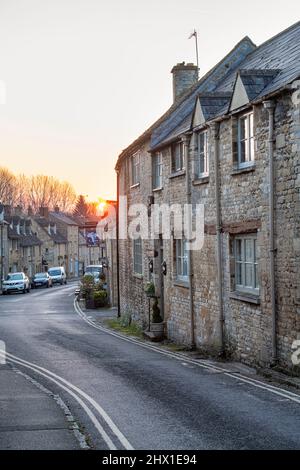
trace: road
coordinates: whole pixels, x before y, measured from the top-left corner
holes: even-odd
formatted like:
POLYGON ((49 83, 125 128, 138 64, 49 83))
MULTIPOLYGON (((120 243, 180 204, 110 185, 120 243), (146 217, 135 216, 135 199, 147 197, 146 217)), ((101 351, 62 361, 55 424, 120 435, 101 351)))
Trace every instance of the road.
POLYGON ((227 373, 216 367, 200 365, 195 361, 162 353, 151 347, 144 347, 136 341, 129 341, 95 328, 81 317, 74 307, 74 296, 75 284, 36 291, 30 293, 0 297, 0 340, 5 342, 8 362, 62 398, 69 408, 93 448, 100 449, 288 449, 300 449, 300 396, 278 388, 273 389, 264 381, 253 382, 244 375, 227 373))

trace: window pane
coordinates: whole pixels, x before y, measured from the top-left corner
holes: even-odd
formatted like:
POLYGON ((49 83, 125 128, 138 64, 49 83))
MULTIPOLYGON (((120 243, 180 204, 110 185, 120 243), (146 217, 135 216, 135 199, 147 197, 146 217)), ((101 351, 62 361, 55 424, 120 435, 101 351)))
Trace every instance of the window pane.
POLYGON ((254 135, 254 125, 253 118, 253 114, 252 112, 249 116, 249 136, 251 139, 254 135))
POLYGON ((258 271, 258 266, 256 263, 254 267, 255 271, 255 288, 258 289, 259 287, 258 271))
POLYGON ((248 135, 247 126, 247 119, 248 118, 244 117, 240 119, 240 140, 244 140, 247 139, 247 133, 248 135))
POLYGON ((253 265, 248 263, 246 263, 245 268, 245 286, 250 288, 254 287, 253 270, 253 265))
POLYGON ((236 257, 237 261, 242 261, 242 240, 238 239, 236 241, 236 257))
POLYGON ((254 138, 251 138, 250 141, 250 151, 249 149, 250 154, 249 161, 254 161, 254 138))
POLYGON ((236 282, 238 285, 242 285, 242 263, 236 263, 236 282))
POLYGON ((247 156, 246 143, 245 141, 241 141, 240 144, 240 163, 244 163, 246 160, 247 156))
POLYGON ((253 249, 253 239, 246 239, 245 242, 245 261, 248 262, 254 262, 253 249))

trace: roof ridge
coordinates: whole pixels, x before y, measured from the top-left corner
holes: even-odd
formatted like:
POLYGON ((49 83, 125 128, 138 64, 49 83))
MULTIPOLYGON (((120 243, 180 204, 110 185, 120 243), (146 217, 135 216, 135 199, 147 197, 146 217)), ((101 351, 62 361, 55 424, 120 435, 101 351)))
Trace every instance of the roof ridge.
POLYGON ((257 45, 257 49, 259 49, 271 42, 275 39, 279 37, 296 28, 296 27, 300 27, 300 21, 297 21, 297 22, 288 27, 282 31, 281 31, 265 41, 258 46, 257 45))

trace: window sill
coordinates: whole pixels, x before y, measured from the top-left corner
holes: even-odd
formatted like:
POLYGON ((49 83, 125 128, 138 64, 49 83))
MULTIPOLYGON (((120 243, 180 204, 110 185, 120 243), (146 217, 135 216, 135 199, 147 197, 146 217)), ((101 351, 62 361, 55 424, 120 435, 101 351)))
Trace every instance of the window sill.
POLYGON ((158 187, 160 188, 156 188, 152 189, 153 194, 155 192, 159 192, 163 190, 163 187, 158 187))
POLYGON ((181 176, 185 176, 186 172, 184 168, 183 170, 179 170, 175 172, 172 173, 169 177, 169 179, 173 179, 181 176))
POLYGON ((186 288, 187 289, 189 288, 189 284, 188 281, 175 280, 174 282, 173 280, 173 286, 178 287, 186 288))
POLYGON ((254 172, 256 167, 256 165, 255 164, 251 164, 251 165, 243 167, 234 167, 231 173, 232 176, 238 175, 240 174, 254 172))
POLYGON ((208 184, 209 182, 209 176, 204 176, 206 177, 200 177, 192 181, 192 184, 195 186, 199 185, 208 184))
POLYGON ((133 273, 133 277, 139 280, 143 280, 143 275, 141 274, 133 273))
POLYGON ((232 299, 244 302, 249 303, 256 305, 260 305, 260 298, 257 296, 245 293, 239 292, 233 292, 228 296, 232 299))
POLYGON ((140 186, 140 183, 136 183, 136 184, 130 186, 131 191, 133 189, 139 188, 138 187, 140 186))

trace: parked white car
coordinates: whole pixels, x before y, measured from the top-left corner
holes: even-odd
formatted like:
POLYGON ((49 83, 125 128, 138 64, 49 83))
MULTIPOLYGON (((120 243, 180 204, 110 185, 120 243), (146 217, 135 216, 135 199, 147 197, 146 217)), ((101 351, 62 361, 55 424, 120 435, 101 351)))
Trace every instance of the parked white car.
POLYGON ((86 266, 85 270, 84 275, 93 275, 96 281, 100 280, 100 276, 103 272, 103 265, 101 264, 99 265, 90 265, 86 266))
POLYGON ((2 290, 3 294, 8 294, 12 292, 22 292, 25 294, 26 292, 30 293, 30 283, 29 279, 25 273, 23 272, 20 272, 16 273, 11 273, 7 275, 6 280, 3 281, 2 286, 2 290))
POLYGON ((62 284, 67 284, 67 279, 64 267, 53 267, 48 270, 48 273, 52 281, 52 284, 59 284, 64 285, 62 284))

